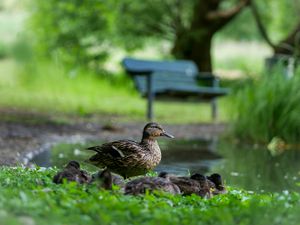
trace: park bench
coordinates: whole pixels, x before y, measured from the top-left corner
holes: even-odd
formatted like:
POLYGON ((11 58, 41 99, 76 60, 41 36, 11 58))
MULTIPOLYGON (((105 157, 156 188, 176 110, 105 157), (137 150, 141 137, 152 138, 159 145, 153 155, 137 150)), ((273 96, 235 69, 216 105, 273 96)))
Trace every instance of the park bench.
POLYGON ((216 98, 228 94, 228 89, 219 87, 219 79, 210 73, 200 73, 196 65, 193 61, 185 60, 161 61, 144 60, 129 58, 124 58, 122 64, 126 71, 133 79, 136 87, 143 97, 148 97, 147 112, 147 118, 152 121, 153 115, 153 103, 154 99, 165 99, 169 100, 173 99, 178 100, 193 100, 210 102, 212 109, 212 117, 215 121, 217 117, 217 105, 216 98))

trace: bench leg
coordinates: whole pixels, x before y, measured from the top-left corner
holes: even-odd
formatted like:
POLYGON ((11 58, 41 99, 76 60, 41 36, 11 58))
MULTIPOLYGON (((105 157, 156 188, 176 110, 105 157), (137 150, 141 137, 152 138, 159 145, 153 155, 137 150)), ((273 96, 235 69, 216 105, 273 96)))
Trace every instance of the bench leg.
POLYGON ((215 99, 211 101, 212 116, 212 119, 215 123, 216 122, 218 115, 218 114, 217 99, 215 99))
POLYGON ((152 81, 152 76, 150 73, 147 77, 147 96, 148 100, 147 105, 147 119, 150 121, 152 121, 154 115, 153 114, 153 105, 154 95, 152 89, 153 86, 152 81))

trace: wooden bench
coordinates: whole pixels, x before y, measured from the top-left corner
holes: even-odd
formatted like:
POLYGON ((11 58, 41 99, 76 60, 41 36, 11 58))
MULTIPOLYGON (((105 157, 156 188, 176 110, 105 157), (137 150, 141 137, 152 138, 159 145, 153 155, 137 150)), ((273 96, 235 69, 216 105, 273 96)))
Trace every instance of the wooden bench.
POLYGON ((188 99, 206 101, 210 102, 212 107, 212 117, 215 121, 217 117, 217 105, 216 98, 228 94, 228 89, 219 87, 219 79, 215 76, 209 73, 199 73, 197 66, 193 61, 185 60, 163 61, 156 61, 144 60, 129 58, 125 58, 121 63, 126 71, 133 79, 136 87, 143 97, 148 97, 147 114, 147 118, 152 121, 153 117, 153 104, 154 98, 159 99, 174 99, 179 100, 181 99, 186 101, 188 99))

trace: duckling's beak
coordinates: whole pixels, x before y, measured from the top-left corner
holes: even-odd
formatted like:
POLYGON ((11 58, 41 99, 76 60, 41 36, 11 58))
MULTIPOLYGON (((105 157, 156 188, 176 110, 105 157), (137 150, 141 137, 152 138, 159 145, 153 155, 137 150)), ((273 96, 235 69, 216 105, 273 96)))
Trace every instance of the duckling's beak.
POLYGON ((164 132, 161 133, 161 136, 164 136, 170 138, 174 138, 174 136, 164 131, 164 132))

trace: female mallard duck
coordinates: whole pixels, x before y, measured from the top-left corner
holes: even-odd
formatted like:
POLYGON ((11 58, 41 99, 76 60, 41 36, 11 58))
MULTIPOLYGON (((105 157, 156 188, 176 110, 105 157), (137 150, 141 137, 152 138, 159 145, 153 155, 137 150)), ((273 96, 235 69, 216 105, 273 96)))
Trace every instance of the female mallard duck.
POLYGON ((80 164, 76 161, 70 161, 62 171, 57 173, 54 177, 53 180, 53 182, 57 184, 62 183, 63 183, 63 180, 70 181, 74 181, 80 184, 89 183, 91 180, 91 176, 85 171, 80 169, 80 164))
POLYGON ((96 146, 88 148, 88 150, 92 150, 98 152, 90 158, 88 162, 100 168, 106 167, 111 171, 115 173, 119 174, 125 178, 125 179, 129 177, 146 174, 148 171, 154 169, 159 163, 161 159, 161 152, 158 144, 155 138, 158 137, 163 136, 171 138, 175 138, 173 136, 164 131, 164 129, 159 124, 151 122, 153 123, 149 123, 144 127, 142 139, 140 143, 134 141, 128 140, 122 140, 106 143, 100 146, 96 146))
POLYGON ((125 194, 137 195, 141 194, 145 194, 147 191, 152 192, 155 190, 160 191, 167 192, 173 194, 179 194, 181 193, 179 188, 176 184, 172 183, 169 179, 169 177, 143 177, 135 179, 129 182, 125 185, 125 194))
POLYGON ((183 195, 189 195, 194 194, 198 195, 202 197, 210 198, 211 196, 210 188, 209 188, 206 177, 200 174, 193 174, 192 176, 188 177, 183 176, 179 177, 173 175, 169 175, 163 172, 159 174, 159 177, 167 177, 169 176, 170 181, 178 186, 180 190, 183 195))
POLYGON ((215 195, 221 194, 225 194, 227 193, 227 189, 226 188, 223 184, 222 178, 220 174, 216 173, 209 175, 208 177, 207 175, 207 179, 210 181, 212 190, 212 194, 215 195))

